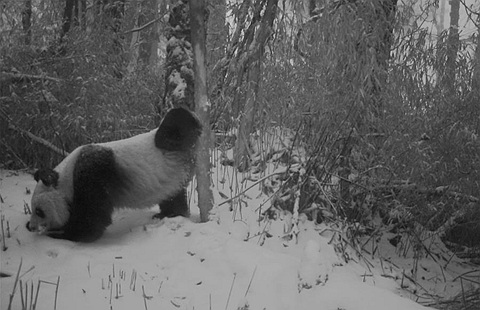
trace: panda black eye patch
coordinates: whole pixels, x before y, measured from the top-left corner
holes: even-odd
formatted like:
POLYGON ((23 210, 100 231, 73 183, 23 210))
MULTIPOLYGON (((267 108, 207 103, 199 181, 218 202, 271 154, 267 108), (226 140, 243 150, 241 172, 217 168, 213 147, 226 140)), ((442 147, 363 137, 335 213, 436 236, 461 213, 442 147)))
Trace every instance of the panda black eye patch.
POLYGON ((43 210, 38 208, 35 210, 35 213, 38 217, 43 218, 45 218, 45 214, 43 210))

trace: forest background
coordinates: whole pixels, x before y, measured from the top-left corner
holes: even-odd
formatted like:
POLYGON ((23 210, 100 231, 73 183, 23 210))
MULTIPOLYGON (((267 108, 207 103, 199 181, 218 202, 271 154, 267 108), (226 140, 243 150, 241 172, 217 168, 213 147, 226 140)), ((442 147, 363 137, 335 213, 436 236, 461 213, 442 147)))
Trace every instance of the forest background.
MULTIPOLYGON (((235 158, 225 158, 224 164, 235 165, 240 173, 262 168, 262 163, 276 155, 264 150, 260 161, 254 161, 249 137, 253 134, 262 136, 278 125, 293 131, 295 146, 305 149, 305 156, 299 159, 292 147, 278 157, 287 164, 301 161, 302 171, 288 170, 280 180, 280 189, 272 198, 274 208, 293 211, 297 192, 300 198, 299 211, 318 221, 339 220, 366 226, 378 215, 385 221, 418 236, 420 229, 439 233, 457 254, 478 259, 480 248, 480 141, 478 137, 480 124, 480 4, 465 0, 416 1, 412 0, 335 1, 309 0, 302 1, 254 0, 235 1, 213 0, 207 2, 207 66, 210 119, 216 151, 222 156, 224 150, 235 147, 235 158)), ((88 0, 2 0, 0 9, 0 168, 16 169, 56 165, 70 151, 82 144, 122 139, 156 127, 169 107, 193 102, 193 86, 188 1, 144 0, 140 1, 88 0)), ((353 229, 354 235, 365 231, 353 229)))

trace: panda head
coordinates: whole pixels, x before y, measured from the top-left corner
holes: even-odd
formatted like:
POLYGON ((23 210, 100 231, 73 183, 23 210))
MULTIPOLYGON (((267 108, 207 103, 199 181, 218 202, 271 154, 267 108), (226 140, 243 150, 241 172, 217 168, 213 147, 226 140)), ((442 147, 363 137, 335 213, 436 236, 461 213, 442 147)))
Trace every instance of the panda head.
POLYGON ((27 224, 27 229, 33 232, 37 232, 41 234, 48 232, 53 232, 61 230, 69 218, 69 211, 68 204, 64 197, 57 188, 58 184, 59 174, 52 169, 42 169, 37 171, 34 175, 37 184, 33 194, 31 204, 32 208, 32 212, 30 220, 27 224))

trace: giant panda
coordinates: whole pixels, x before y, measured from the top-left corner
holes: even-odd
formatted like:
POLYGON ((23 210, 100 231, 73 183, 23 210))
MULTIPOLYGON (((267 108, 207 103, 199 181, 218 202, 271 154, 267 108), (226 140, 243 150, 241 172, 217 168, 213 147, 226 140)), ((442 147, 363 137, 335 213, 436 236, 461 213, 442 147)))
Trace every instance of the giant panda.
POLYGON ((157 129, 127 139, 103 143, 83 145, 77 148, 53 169, 42 169, 35 172, 34 177, 37 182, 31 201, 32 214, 27 226, 28 230, 56 238, 82 242, 92 242, 99 238, 111 221, 112 212, 117 208, 144 208, 159 204, 161 212, 154 217, 189 216, 189 211, 185 189, 193 174, 195 163, 195 149, 198 138, 202 131, 200 123, 194 114, 184 108, 177 108, 169 111, 157 129))

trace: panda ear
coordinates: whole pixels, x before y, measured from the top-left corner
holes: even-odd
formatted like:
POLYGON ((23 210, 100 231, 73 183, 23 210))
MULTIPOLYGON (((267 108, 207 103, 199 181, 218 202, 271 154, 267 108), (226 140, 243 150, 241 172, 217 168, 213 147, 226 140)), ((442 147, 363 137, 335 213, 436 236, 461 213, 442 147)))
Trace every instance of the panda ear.
POLYGON ((160 125, 155 137, 155 144, 157 148, 170 151, 189 151, 196 143, 202 131, 202 127, 197 117, 193 113, 186 109, 182 108, 175 108, 168 112, 160 125))
POLYGON ((58 183, 59 176, 58 172, 57 172, 52 169, 40 169, 36 171, 34 175, 34 179, 38 182, 41 180, 46 186, 50 186, 57 187, 58 183))

